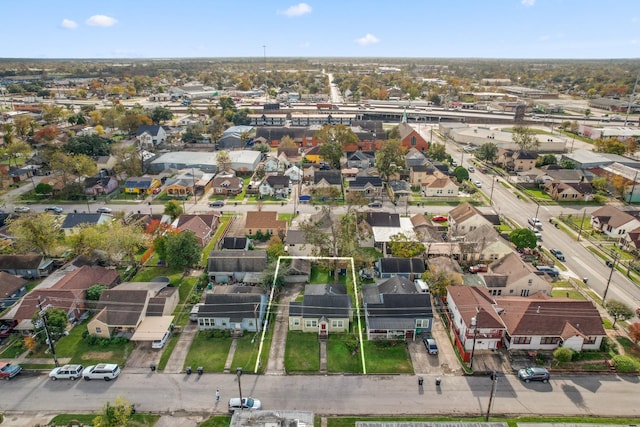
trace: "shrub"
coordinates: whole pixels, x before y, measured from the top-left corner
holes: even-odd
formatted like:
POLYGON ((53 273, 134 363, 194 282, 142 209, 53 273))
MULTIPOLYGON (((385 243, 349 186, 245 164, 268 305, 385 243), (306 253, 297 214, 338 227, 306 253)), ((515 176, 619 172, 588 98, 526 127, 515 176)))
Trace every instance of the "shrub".
POLYGON ((638 364, 633 359, 628 356, 622 355, 615 355, 611 360, 612 364, 618 372, 634 372, 638 370, 638 364))
POLYGON ((568 348, 562 347, 556 349, 553 353, 554 358, 559 362, 565 363, 571 361, 573 357, 574 353, 574 351, 568 348))
POLYGON ((204 335, 208 338, 227 338, 231 336, 231 332, 229 330, 215 329, 210 329, 206 331, 206 335, 204 335))

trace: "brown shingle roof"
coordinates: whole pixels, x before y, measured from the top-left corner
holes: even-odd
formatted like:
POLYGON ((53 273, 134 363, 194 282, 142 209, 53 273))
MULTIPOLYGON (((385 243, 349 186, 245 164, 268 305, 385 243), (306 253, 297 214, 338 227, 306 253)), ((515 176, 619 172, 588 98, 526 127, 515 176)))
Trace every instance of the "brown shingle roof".
POLYGON ((481 215, 480 211, 468 202, 459 205, 453 209, 449 212, 449 218, 453 218, 456 223, 460 223, 476 215, 481 215))
POLYGON ((27 283, 27 281, 17 276, 11 275, 4 272, 0 272, 0 299, 9 297, 17 291, 27 283))
POLYGON ((38 297, 44 306, 49 305, 55 308, 58 308, 68 312, 80 305, 83 301, 84 291, 75 289, 35 289, 23 298, 14 316, 14 319, 20 321, 32 319, 37 310, 39 312, 38 297))
POLYGON ((104 285, 111 287, 119 282, 119 274, 117 270, 109 269, 99 266, 82 266, 80 268, 70 272, 58 281, 52 288, 59 289, 74 289, 85 290, 92 286, 97 284, 104 285))
POLYGON ((274 211, 259 211, 257 212, 247 212, 245 228, 250 229, 265 229, 282 230, 286 228, 286 221, 277 219, 278 213, 274 211))
POLYGON ((100 310, 106 307, 104 321, 111 327, 119 326, 122 327, 136 327, 142 315, 148 295, 148 290, 122 290, 110 289, 102 292, 97 308, 100 310))
POLYGON ((40 254, 22 254, 20 255, 0 255, 0 270, 23 269, 37 269, 39 266, 44 256, 40 254))

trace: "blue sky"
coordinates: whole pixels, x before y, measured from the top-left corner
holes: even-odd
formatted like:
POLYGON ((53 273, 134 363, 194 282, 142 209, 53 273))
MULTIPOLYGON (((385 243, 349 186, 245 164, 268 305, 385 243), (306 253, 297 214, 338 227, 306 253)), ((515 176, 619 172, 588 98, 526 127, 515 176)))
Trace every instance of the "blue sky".
POLYGON ((565 58, 640 58, 640 0, 403 0, 308 0, 300 1, 260 0, 17 0, 2 2, 2 13, 0 58, 147 58, 170 57, 264 57, 327 57, 565 58))

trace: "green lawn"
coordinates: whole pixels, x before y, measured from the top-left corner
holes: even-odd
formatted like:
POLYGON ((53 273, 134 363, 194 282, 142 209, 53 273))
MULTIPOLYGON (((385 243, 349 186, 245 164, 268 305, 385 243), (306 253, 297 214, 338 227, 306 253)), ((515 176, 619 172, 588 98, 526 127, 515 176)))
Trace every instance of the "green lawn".
POLYGON ((169 359, 174 349, 180 338, 180 334, 172 334, 171 337, 166 344, 160 359, 158 363, 157 370, 164 370, 169 359))
POLYGON ((172 284, 175 284, 179 282, 182 276, 183 270, 180 268, 174 268, 158 266, 152 267, 145 267, 141 269, 134 277, 131 281, 138 282, 148 282, 157 277, 166 276, 170 278, 172 284))
MULTIPOLYGON (((325 284, 334 283, 335 279, 334 280, 333 272, 329 270, 325 270, 319 267, 315 266, 312 269, 309 282, 311 284, 325 284)), ((339 283, 346 284, 346 276, 339 276, 339 283)))
POLYGON ((185 367, 190 366, 194 369, 199 366, 203 367, 205 372, 223 372, 226 361, 232 341, 230 337, 218 338, 209 338, 206 331, 197 333, 192 343, 186 358, 185 367))
POLYGON ((0 354, 0 358, 12 359, 17 357, 26 351, 24 344, 24 340, 16 335, 11 335, 8 343, 6 343, 4 351, 0 354))
MULTIPOLYGON (((261 334, 256 335, 255 333, 245 332, 244 336, 237 339, 237 346, 235 351, 232 365, 234 369, 237 367, 242 367, 244 372, 253 372, 258 354, 261 334)), ((266 352, 270 351, 267 347, 266 352)))
MULTIPOLYGON (((83 425, 93 425, 93 420, 99 414, 61 414, 56 416, 50 421, 48 425, 56 425, 63 426, 80 425, 79 422, 83 425)), ((137 427, 152 426, 156 424, 160 417, 160 415, 150 414, 143 414, 137 413, 132 415, 125 427, 137 427)))
POLYGON ((231 417, 229 416, 213 416, 198 424, 201 427, 227 427, 230 425, 231 417))
POLYGON ((565 289, 553 289, 551 295, 553 297, 561 297, 573 299, 578 300, 586 300, 586 298, 578 291, 574 289, 569 290, 565 289))
POLYGON ((285 370, 287 373, 300 372, 319 372, 319 344, 317 334, 311 333, 304 333, 300 331, 290 331, 287 335, 287 339, 285 353, 285 370))
POLYGON ((334 372, 357 373, 362 373, 362 365, 359 347, 355 353, 352 349, 356 342, 352 336, 343 334, 331 334, 327 342, 327 372, 334 372), (354 345, 347 345, 348 342, 354 345))
POLYGON ((390 342, 391 346, 382 346, 379 342, 365 341, 364 344, 367 373, 405 373, 413 374, 413 368, 407 347, 403 341, 390 342))

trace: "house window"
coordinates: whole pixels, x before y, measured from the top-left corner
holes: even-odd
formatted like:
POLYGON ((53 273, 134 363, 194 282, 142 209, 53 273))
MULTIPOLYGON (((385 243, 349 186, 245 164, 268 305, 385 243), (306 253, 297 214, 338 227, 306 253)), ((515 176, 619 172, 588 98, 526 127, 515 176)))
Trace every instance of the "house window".
POLYGON ((343 328, 344 326, 344 321, 342 320, 332 320, 331 323, 331 328, 343 328))
POLYGON ((591 336, 584 339, 583 344, 595 344, 596 342, 596 337, 593 337, 591 336))
POLYGON ((429 328, 430 323, 430 319, 417 319, 416 322, 416 327, 419 328, 429 328))
POLYGON ((416 146, 417 144, 417 138, 414 136, 412 136, 410 140, 411 147, 412 146, 416 146))
POLYGON ((526 290, 521 290, 520 295, 520 296, 525 297, 529 296, 529 291, 528 289, 526 290))
POLYGON ((252 326, 254 325, 254 321, 253 320, 249 320, 248 322, 248 326, 252 326))
POLYGON ((101 332, 102 332, 100 327, 96 327, 95 330, 95 331, 97 334, 101 334, 101 332))
POLYGON ((513 340, 513 344, 530 344, 531 342, 531 337, 514 337, 513 340))
POLYGON ((436 194, 441 195, 443 193, 441 189, 438 189, 436 192, 436 194))
POLYGON ((299 319, 295 318, 297 319, 293 319, 293 326, 300 326, 300 319, 299 319))
POLYGON ((540 342, 540 344, 556 344, 559 342, 560 338, 558 337, 541 337, 540 342))
POLYGON ((490 294, 493 296, 501 296, 502 294, 502 290, 500 289, 496 290, 496 289, 492 290, 491 289, 490 294))
POLYGON ((317 327, 317 320, 305 320, 305 327, 308 328, 317 327))

